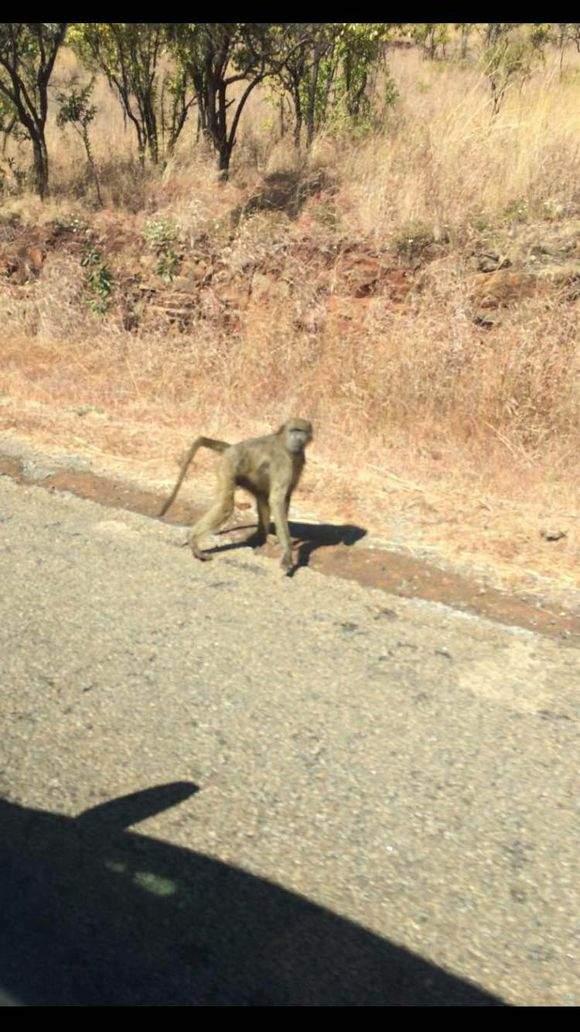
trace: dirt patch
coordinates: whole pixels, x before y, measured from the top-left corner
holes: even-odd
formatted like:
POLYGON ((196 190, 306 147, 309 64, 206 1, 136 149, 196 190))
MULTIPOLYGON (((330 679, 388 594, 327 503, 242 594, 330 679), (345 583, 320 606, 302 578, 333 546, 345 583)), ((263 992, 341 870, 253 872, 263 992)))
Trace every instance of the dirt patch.
POLYGON ((506 311, 537 295, 565 305, 577 303, 580 289, 579 222, 557 231, 540 222, 518 241, 505 239, 493 250, 482 240, 454 252, 446 234, 438 241, 426 230, 377 249, 332 230, 336 186, 322 171, 305 177, 289 171, 267 175, 259 192, 230 213, 231 226, 226 241, 200 233, 194 243, 178 238, 171 246, 175 265, 169 283, 159 269, 159 256, 144 239, 142 219, 104 211, 84 221, 73 216, 32 227, 15 220, 0 223, 0 291, 17 300, 26 298, 49 269, 59 279, 55 261, 66 256, 79 267, 86 250, 98 250, 115 286, 109 302, 127 331, 173 328, 184 334, 199 320, 238 329, 252 316, 252 297, 258 306, 282 300, 294 312, 294 328, 315 332, 328 319, 328 332, 344 333, 364 319, 371 298, 380 314, 411 312, 418 294, 444 294, 451 282, 464 288, 467 314, 475 324, 491 329, 499 325, 506 311), (257 227, 244 244, 235 235, 237 225, 258 215, 257 227), (316 310, 304 314, 305 295, 312 295, 306 307, 316 310))
MULTIPOLYGON (((407 555, 361 544, 366 535, 365 529, 351 525, 314 524, 291 521, 290 528, 297 551, 299 566, 309 566, 319 571, 406 598, 417 598, 446 604, 463 611, 475 613, 504 624, 519 626, 548 636, 567 640, 580 645, 580 617, 521 596, 507 594, 492 588, 485 588, 475 580, 407 555)), ((87 471, 60 470, 42 477, 24 469, 19 458, 0 456, 0 474, 8 475, 19 483, 34 483, 52 491, 67 491, 109 507, 124 509, 155 518, 163 499, 159 493, 140 489, 126 482, 87 471)), ((253 511, 249 508, 249 514, 239 513, 242 523, 223 533, 224 542, 213 550, 218 552, 245 547, 254 530, 253 511)), ((191 524, 201 511, 186 502, 176 501, 164 521, 174 524, 191 524)), ((276 545, 270 543, 261 550, 266 556, 277 557, 276 545)))

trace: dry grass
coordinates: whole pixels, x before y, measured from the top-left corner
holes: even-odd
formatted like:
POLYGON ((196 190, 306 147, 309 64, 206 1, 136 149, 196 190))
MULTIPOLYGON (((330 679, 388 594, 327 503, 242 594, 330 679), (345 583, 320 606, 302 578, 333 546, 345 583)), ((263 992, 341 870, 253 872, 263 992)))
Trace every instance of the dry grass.
MULTIPOLYGON (((428 315, 396 319, 378 335, 373 323, 359 328, 356 342, 321 334, 311 338, 274 332, 283 323, 285 312, 263 314, 234 339, 205 325, 189 336, 130 335, 82 315, 73 284, 62 290, 62 268, 60 300, 38 305, 43 331, 35 336, 11 323, 2 347, 0 391, 11 403, 0 410, 0 426, 25 431, 45 442, 86 452, 157 482, 169 482, 174 474, 174 459, 197 429, 231 438, 266 431, 292 410, 312 416, 318 429, 311 468, 301 494, 301 504, 319 515, 354 520, 402 547, 426 547, 456 565, 476 566, 501 585, 538 589, 533 573, 571 586, 578 570, 578 480, 573 418, 575 399, 565 358, 574 328, 549 325, 553 339, 543 367, 530 328, 541 335, 547 314, 530 310, 527 323, 504 329, 492 347, 472 338, 469 356, 436 345, 442 319, 433 324, 428 315), (568 538, 551 547, 540 539, 540 530, 547 525, 565 528, 568 538), (522 396, 521 431, 507 404, 516 384, 522 396), (487 431, 480 414, 496 417, 496 427, 487 431), (555 417, 563 430, 558 436, 552 428, 555 417), (535 444, 525 443, 533 427, 535 444)), ((211 468, 211 459, 201 463, 201 471, 211 468)))
MULTIPOLYGON (((173 474, 168 457, 198 427, 222 435, 263 431, 293 411, 313 418, 319 430, 310 484, 323 492, 321 503, 390 537, 395 526, 402 542, 417 541, 454 560, 492 561, 524 577, 530 571, 572 577, 576 527, 567 517, 578 505, 578 430, 579 420, 577 307, 540 297, 521 303, 487 336, 470 319, 464 266, 465 243, 477 232, 507 232, 512 219, 563 218, 580 199, 580 82, 578 61, 570 56, 562 82, 554 56, 521 91, 511 92, 498 118, 491 122, 487 86, 476 68, 424 61, 416 53, 395 54, 390 65, 402 98, 383 131, 360 141, 319 138, 309 161, 330 174, 338 186, 332 198, 308 201, 298 222, 261 214, 243 222, 234 241, 229 241, 228 214, 255 190, 267 172, 296 167, 296 154, 277 134, 276 112, 265 93, 254 95, 244 123, 231 182, 218 186, 211 156, 192 148, 192 129, 187 130, 176 156, 161 175, 142 174, 135 159, 133 139, 105 82, 99 81, 95 98, 99 111, 93 135, 107 209, 95 221, 102 229, 124 215, 138 235, 153 212, 172 217, 190 249, 205 234, 224 268, 242 277, 274 253, 285 255, 278 278, 290 292, 250 304, 234 334, 213 318, 200 318, 187 333, 124 332, 115 314, 103 319, 88 313, 79 262, 64 255, 53 255, 27 300, 0 293, 2 325, 0 391, 9 399, 2 422, 63 443, 73 431, 78 444, 173 474), (457 249, 425 291, 401 311, 390 310, 379 300, 361 304, 349 325, 335 321, 329 301, 316 298, 317 248, 336 238, 392 246, 419 227, 450 236, 457 249), (568 539, 548 554, 537 546, 544 521, 567 521, 568 539), (311 242, 312 264, 295 258, 292 245, 299 239, 311 242), (73 412, 80 406, 93 406, 96 416, 85 421, 73 412), (318 303, 313 323, 303 323, 318 303)), ((6 209, 29 221, 82 213, 92 204, 78 141, 50 127, 54 196, 44 207, 27 195, 7 201, 6 209)), ((66 52, 59 60, 60 79, 74 71, 75 59, 66 52)))
POLYGON ((402 98, 391 134, 377 136, 341 155, 341 172, 346 184, 352 228, 379 239, 411 223, 459 232, 471 218, 490 223, 521 204, 528 213, 541 213, 545 203, 565 205, 577 198, 580 173, 580 118, 578 65, 560 82, 556 60, 550 59, 524 88, 510 92, 498 117, 490 119, 489 88, 478 70, 425 61, 417 53, 396 57, 392 67, 402 98))
MULTIPOLYGON (((384 129, 361 141, 348 138, 318 138, 309 162, 330 168, 338 179, 344 228, 371 238, 382 239, 417 223, 460 230, 471 217, 491 221, 523 204, 528 213, 577 200, 580 175, 580 58, 573 49, 567 56, 564 74, 560 79, 558 56, 554 51, 523 87, 510 90, 498 118, 490 119, 489 87, 478 66, 425 60, 417 51, 395 52, 390 59, 390 71, 400 93, 400 101, 386 117, 384 129)), ((106 207, 159 208, 198 193, 200 185, 216 188, 213 161, 193 139, 193 122, 184 129, 174 160, 161 179, 142 173, 136 160, 134 132, 124 119, 121 108, 102 76, 97 78, 94 96, 98 111, 90 136, 100 168, 106 207)), ((234 165, 234 183, 245 189, 259 174, 296 165, 296 157, 287 137, 280 141, 277 108, 265 89, 253 93, 241 124, 234 165)), ((59 200, 91 196, 82 145, 72 130, 58 131, 51 111, 47 133, 52 166, 53 193, 59 200)), ((65 50, 59 56, 54 82, 56 89, 77 73, 86 78, 72 52, 65 50)), ((216 210, 222 209, 221 197, 215 196, 216 210)))

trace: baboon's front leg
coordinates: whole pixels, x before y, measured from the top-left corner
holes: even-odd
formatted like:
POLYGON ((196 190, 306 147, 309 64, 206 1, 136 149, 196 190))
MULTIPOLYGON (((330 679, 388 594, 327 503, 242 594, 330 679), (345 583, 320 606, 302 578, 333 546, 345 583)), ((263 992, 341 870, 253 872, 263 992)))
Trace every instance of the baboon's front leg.
POLYGON ((293 564, 292 548, 287 516, 288 506, 286 492, 282 493, 278 492, 270 497, 270 503, 275 524, 277 537, 283 548, 283 554, 281 562, 282 569, 287 573, 291 571, 293 564))

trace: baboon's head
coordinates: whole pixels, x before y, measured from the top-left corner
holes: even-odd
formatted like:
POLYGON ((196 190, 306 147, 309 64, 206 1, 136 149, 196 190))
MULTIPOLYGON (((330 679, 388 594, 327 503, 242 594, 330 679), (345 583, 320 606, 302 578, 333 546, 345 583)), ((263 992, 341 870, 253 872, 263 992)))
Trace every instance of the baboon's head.
POLYGON ((278 432, 284 436, 286 445, 288 451, 294 454, 302 452, 306 446, 313 439, 313 431, 312 424, 307 420, 297 418, 293 418, 286 421, 282 426, 278 432))

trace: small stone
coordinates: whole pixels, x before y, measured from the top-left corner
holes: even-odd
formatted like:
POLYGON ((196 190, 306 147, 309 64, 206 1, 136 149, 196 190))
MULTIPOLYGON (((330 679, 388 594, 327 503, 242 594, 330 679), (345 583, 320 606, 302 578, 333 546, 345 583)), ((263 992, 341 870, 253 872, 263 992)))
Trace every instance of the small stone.
POLYGON ((385 618, 389 620, 394 620, 398 618, 397 613, 393 610, 387 607, 384 607, 375 615, 374 619, 385 618))
POLYGON ((452 660, 452 656, 448 650, 444 648, 437 648, 436 647, 435 652, 436 655, 440 655, 448 659, 448 660, 452 660))
POLYGON ((354 632, 358 629, 358 625, 354 623, 350 622, 344 622, 340 624, 340 625, 343 630, 350 633, 354 632))
POLYGON ((527 896, 523 889, 515 888, 511 888, 510 893, 511 897, 515 902, 522 903, 526 902, 527 896))
POLYGON ((543 528, 540 532, 540 534, 545 540, 550 541, 557 541, 567 536, 567 532, 563 530, 555 528, 543 528))

